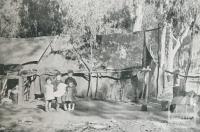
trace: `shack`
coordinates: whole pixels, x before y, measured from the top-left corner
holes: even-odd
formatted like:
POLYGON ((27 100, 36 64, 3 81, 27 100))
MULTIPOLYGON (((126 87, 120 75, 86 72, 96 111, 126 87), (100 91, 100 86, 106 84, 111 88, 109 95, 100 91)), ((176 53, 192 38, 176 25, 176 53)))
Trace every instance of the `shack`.
POLYGON ((24 65, 35 64, 40 60, 43 55, 44 51, 47 49, 51 39, 44 37, 40 37, 38 38, 31 38, 27 39, 15 38, 0 38, 0 61, 1 67, 0 72, 1 70, 0 81, 1 97, 6 95, 8 91, 8 89, 12 89, 15 85, 19 85, 18 100, 18 104, 22 104, 24 101, 24 78, 35 75, 36 74, 36 70, 31 68, 29 70, 27 73, 22 75, 20 72, 24 65))
POLYGON ((158 46, 159 29, 150 31, 125 34, 119 34, 97 35, 97 41, 98 45, 96 47, 92 47, 93 51, 94 64, 97 66, 90 71, 91 78, 89 79, 88 72, 86 68, 81 67, 82 63, 76 51, 80 50, 84 44, 74 45, 70 44, 68 36, 51 36, 31 38, 0 38, 0 67, 1 79, 0 84, 1 98, 7 95, 7 90, 18 84, 19 85, 18 104, 23 104, 24 101, 29 101, 34 100, 36 95, 41 95, 43 92, 43 86, 45 76, 55 76, 59 71, 64 77, 69 69, 74 70, 78 85, 78 95, 83 97, 89 94, 91 97, 105 99, 112 98, 113 100, 117 96, 125 97, 131 100, 134 98, 135 88, 139 91, 138 94, 143 90, 144 76, 141 71, 144 68, 148 66, 153 70, 150 73, 149 85, 150 93, 156 95, 156 71, 158 46), (15 83, 8 81, 13 79, 17 80, 15 83), (99 65, 97 62, 103 62, 99 65), (114 95, 110 94, 112 93, 117 93, 114 95))

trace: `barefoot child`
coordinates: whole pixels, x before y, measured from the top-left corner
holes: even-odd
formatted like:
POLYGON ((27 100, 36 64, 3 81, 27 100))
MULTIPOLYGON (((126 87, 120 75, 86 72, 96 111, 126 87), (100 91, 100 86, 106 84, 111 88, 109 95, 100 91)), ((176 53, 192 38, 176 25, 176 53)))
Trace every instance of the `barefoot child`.
POLYGON ((65 99, 64 110, 66 110, 73 111, 75 107, 75 103, 74 103, 76 91, 75 87, 73 83, 74 82, 69 82, 68 87, 66 89, 65 99))
POLYGON ((75 107, 75 103, 74 102, 76 93, 76 89, 77 83, 76 81, 73 77, 73 70, 69 70, 68 73, 68 77, 65 81, 65 84, 68 85, 66 89, 65 100, 66 103, 64 105, 64 109, 67 110, 67 108, 70 112, 71 110, 73 111, 75 107))
POLYGON ((54 98, 53 91, 54 91, 53 87, 54 88, 52 84, 51 78, 47 77, 46 80, 45 88, 44 89, 45 103, 45 110, 46 112, 50 111, 51 107, 51 103, 54 98))
POLYGON ((62 103, 62 99, 60 95, 60 91, 59 91, 58 87, 62 82, 62 78, 61 80, 62 76, 61 78, 61 73, 58 73, 56 76, 56 78, 53 82, 54 90, 54 94, 56 102, 56 110, 59 111, 60 109, 60 107, 62 103), (57 92, 59 95, 60 96, 57 96, 57 92))

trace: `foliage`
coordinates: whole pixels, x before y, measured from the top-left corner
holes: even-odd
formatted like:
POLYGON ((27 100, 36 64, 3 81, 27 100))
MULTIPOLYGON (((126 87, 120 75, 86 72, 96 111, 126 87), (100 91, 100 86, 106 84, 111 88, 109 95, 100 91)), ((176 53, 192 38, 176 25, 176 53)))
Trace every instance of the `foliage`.
MULTIPOLYGON (((70 42, 75 45, 80 45, 78 50, 82 56, 90 65, 95 66, 91 63, 99 62, 104 63, 99 59, 94 60, 95 56, 100 56, 101 52, 92 51, 90 47, 96 48, 99 46, 96 42, 96 35, 100 34, 123 33, 131 33, 137 17, 135 9, 139 3, 137 0, 28 0, 2 0, 0 3, 0 19, 1 17, 0 30, 1 36, 8 37, 31 37, 63 34, 70 35, 70 42)), ((198 19, 194 22, 194 18, 198 18, 200 4, 200 0, 145 0, 145 4, 143 4, 143 14, 142 29, 149 29, 156 28, 165 24, 166 23, 172 26, 172 31, 175 38, 181 36, 188 25, 194 27, 198 30, 200 22, 198 19)), ((65 55, 72 55, 71 51, 66 51, 65 55)))
POLYGON ((126 33, 131 31, 132 23, 133 21, 131 17, 131 13, 130 10, 131 6, 130 1, 132 0, 128 0, 128 4, 126 0, 118 0, 116 3, 116 0, 104 0, 100 1, 96 0, 84 0, 86 1, 79 0, 75 1, 71 0, 61 1, 58 0, 58 3, 60 3, 63 16, 65 22, 63 34, 70 34, 71 42, 72 44, 77 45, 82 45, 78 50, 81 54, 84 59, 86 59, 87 63, 92 67, 99 64, 93 64, 96 62, 104 63, 100 59, 96 60, 94 56, 100 56, 102 53, 100 49, 98 53, 94 49, 98 47, 98 45, 96 42, 96 35, 100 34, 121 33, 126 33), (90 48, 92 47, 93 49, 90 48))
POLYGON ((154 5, 158 12, 160 17, 158 17, 160 23, 167 23, 172 24, 174 30, 173 31, 175 35, 176 36, 180 36, 185 25, 187 24, 191 25, 191 21, 193 21, 198 14, 200 10, 200 1, 198 0, 161 0, 163 1, 157 0, 147 0, 147 3, 151 5, 154 5))
POLYGON ((63 25, 61 13, 59 10, 59 6, 57 2, 48 0, 23 0, 21 8, 19 13, 21 20, 19 36, 22 37, 31 37, 44 36, 60 34, 62 31, 63 25))
POLYGON ((18 2, 15 0, 1 0, 0 3, 0 36, 5 37, 16 37, 19 30, 20 18, 18 12, 19 12, 20 0, 18 2))

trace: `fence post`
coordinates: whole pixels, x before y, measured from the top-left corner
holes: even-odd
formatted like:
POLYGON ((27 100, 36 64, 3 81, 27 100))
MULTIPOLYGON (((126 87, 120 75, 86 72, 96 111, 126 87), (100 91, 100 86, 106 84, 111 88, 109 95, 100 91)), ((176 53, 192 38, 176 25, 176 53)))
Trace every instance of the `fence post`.
POLYGON ((96 84, 96 85, 95 98, 97 97, 98 84, 98 82, 99 76, 97 72, 96 84))

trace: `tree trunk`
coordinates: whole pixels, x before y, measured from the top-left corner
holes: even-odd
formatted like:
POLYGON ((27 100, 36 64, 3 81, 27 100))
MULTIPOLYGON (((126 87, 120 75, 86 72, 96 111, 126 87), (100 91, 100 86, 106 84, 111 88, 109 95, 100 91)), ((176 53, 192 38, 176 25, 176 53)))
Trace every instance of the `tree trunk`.
MULTIPOLYGON (((134 14, 132 30, 133 32, 140 31, 142 30, 142 26, 143 14, 143 10, 144 0, 135 0, 134 2, 133 9, 134 7, 134 11, 132 11, 136 14, 134 14)), ((135 82, 136 83, 131 83, 134 93, 133 93, 134 95, 134 99, 132 100, 137 101, 138 99, 138 94, 137 92, 139 88, 138 86, 138 82, 135 82)), ((124 89, 123 90, 123 85, 120 90, 121 90, 122 93, 124 89)), ((136 80, 138 81, 138 79, 136 80)))
MULTIPOLYGON (((188 65, 186 66, 185 75, 186 77, 184 79, 182 92, 183 91, 187 90, 186 89, 187 76, 188 76, 191 65, 192 61, 191 62, 192 56, 192 45, 190 45, 190 48, 188 52, 189 52, 188 65)), ((192 40, 193 42, 193 37, 192 40)))
POLYGON ((190 27, 189 25, 184 29, 182 29, 183 31, 182 35, 177 38, 174 37, 171 27, 170 28, 169 44, 168 49, 168 63, 167 61, 168 66, 168 68, 167 66, 168 71, 173 72, 174 70, 173 66, 174 64, 174 59, 176 54, 180 48, 183 41, 185 37, 187 37, 190 27), (175 47, 173 41, 173 40, 175 40, 175 47))
POLYGON ((89 77, 88 82, 88 86, 87 93, 87 97, 89 97, 90 88, 91 82, 91 73, 89 73, 88 76, 89 77))
POLYGON ((163 83, 163 78, 165 67, 165 61, 166 63, 165 58, 166 60, 165 52, 166 44, 165 46, 166 40, 166 33, 167 29, 166 25, 164 25, 161 36, 161 42, 160 57, 160 64, 158 68, 159 68, 158 83, 158 95, 159 97, 162 93, 163 87, 164 81, 163 83))
POLYGON ((174 67, 174 63, 175 53, 177 52, 174 52, 168 55, 168 63, 167 61, 168 66, 167 70, 171 72, 175 71, 174 70, 173 65, 174 67))
POLYGON ((142 30, 142 26, 143 14, 143 8, 144 0, 136 0, 134 5, 135 13, 135 19, 133 27, 133 32, 140 31, 142 30))

